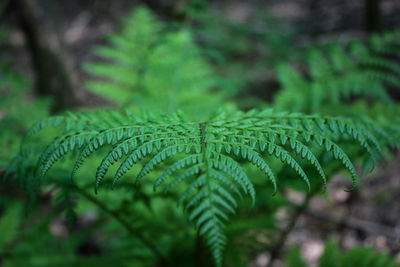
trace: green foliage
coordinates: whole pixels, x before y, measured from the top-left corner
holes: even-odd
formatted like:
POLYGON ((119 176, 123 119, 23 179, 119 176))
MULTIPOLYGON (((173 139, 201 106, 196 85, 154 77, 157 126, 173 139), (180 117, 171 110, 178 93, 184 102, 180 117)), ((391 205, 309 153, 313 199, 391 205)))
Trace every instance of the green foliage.
POLYGON ((32 124, 32 121, 37 121, 42 119, 49 115, 50 100, 44 99, 33 99, 30 93, 31 85, 25 77, 15 71, 7 64, 0 64, 0 129, 0 169, 6 167, 14 155, 18 153, 21 140, 22 140, 23 136, 32 124))
POLYGON ((330 240, 325 244, 325 248, 323 253, 320 259, 319 260, 319 264, 320 266, 333 267, 337 266, 339 262, 338 263, 338 259, 340 259, 341 255, 341 253, 337 245, 334 241, 335 240, 330 240))
MULTIPOLYGON (((287 204, 283 195, 270 197, 278 191, 278 185, 311 190, 324 188, 331 175, 341 169, 348 169, 355 189, 358 173, 353 165, 360 156, 371 166, 385 153, 387 144, 397 145, 400 130, 393 118, 398 118, 398 109, 393 108, 387 89, 388 85, 398 87, 399 68, 389 56, 397 52, 398 35, 372 36, 367 45, 355 41, 349 47, 331 46, 328 51, 315 49, 310 52, 308 74, 303 75, 287 66, 278 67, 285 88, 277 99, 276 108, 306 112, 332 110, 332 105, 344 104, 340 111, 354 118, 276 112, 271 110, 242 112, 221 111, 209 116, 216 106, 222 106, 223 97, 235 93, 248 82, 264 76, 266 66, 282 58, 296 58, 290 35, 284 35, 282 25, 275 23, 260 10, 261 20, 255 20, 253 28, 227 21, 212 13, 199 13, 193 20, 197 26, 191 29, 204 47, 197 47, 188 29, 174 29, 161 22, 145 8, 138 8, 123 21, 119 33, 108 36, 108 45, 96 47, 93 54, 101 60, 84 65, 85 70, 96 78, 87 82, 86 87, 100 95, 134 111, 118 112, 69 113, 40 121, 28 131, 18 156, 8 165, 11 155, 19 150, 20 137, 33 121, 48 116, 48 102, 32 99, 25 80, 8 69, 1 69, 0 90, 0 145, 4 153, 0 155, 0 168, 8 164, 7 174, 17 178, 23 189, 27 189, 31 200, 38 196, 51 196, 50 213, 21 220, 21 207, 19 203, 5 208, 0 219, 0 232, 7 232, 0 239, 0 253, 5 251, 11 256, 3 260, 6 266, 92 265, 105 266, 117 263, 124 266, 139 266, 162 265, 165 257, 178 266, 192 265, 195 252, 203 254, 196 244, 204 241, 210 250, 216 265, 222 266, 225 255, 229 255, 228 266, 246 265, 256 251, 266 251, 265 238, 272 241, 276 230, 274 211, 287 204), (92 236, 96 236, 102 255, 80 257, 76 251, 92 236), (69 228, 66 236, 57 239, 48 231, 50 223, 58 219, 67 221, 69 228), (384 102, 371 107, 368 103, 359 102, 349 107, 341 98, 350 98, 355 94, 365 96, 367 100, 384 102), (83 217, 94 210, 99 218, 92 224, 82 226, 83 217), (100 197, 87 192, 93 185, 91 170, 95 170, 95 193, 101 189, 100 197), (137 115, 139 109, 165 112, 155 114, 145 113, 137 115), (214 62, 214 69, 203 59, 203 53, 214 62), (230 79, 223 79, 213 73, 215 69, 230 79), (28 225, 19 234, 22 220, 28 225), (249 210, 247 200, 257 204, 249 210), (265 25, 274 34, 264 34, 265 25), (125 174, 137 179, 122 179, 125 174), (225 89, 224 96, 215 90, 225 89), (267 179, 273 186, 265 186, 267 179), (173 113, 179 108, 186 111, 173 113)), ((320 266, 336 266, 338 257, 349 265, 366 256, 359 251, 342 257, 335 245, 328 244, 320 266)), ((292 249, 289 258, 293 264, 303 266, 299 252, 292 249)), ((244 96, 237 105, 249 107, 244 96)), ((31 201, 29 210, 36 209, 31 201)))
MULTIPOLYGON (((263 104, 263 100, 258 97, 266 87, 266 82, 270 82, 273 65, 284 60, 297 58, 300 50, 295 40, 301 36, 299 27, 290 25, 274 16, 268 6, 262 3, 258 4, 257 8, 248 10, 251 14, 244 14, 246 18, 236 17, 229 9, 225 9, 222 3, 212 3, 202 0, 188 1, 187 19, 192 25, 191 30, 201 45, 200 49, 213 64, 214 69, 224 79, 219 79, 226 93, 236 99, 236 105, 243 109, 249 109, 263 104)), ((248 3, 243 3, 245 11, 248 3)), ((236 2, 233 6, 241 5, 236 2)))
POLYGON ((400 66, 396 61, 396 56, 399 56, 398 51, 394 49, 399 47, 400 41, 400 32, 386 33, 384 36, 372 35, 367 43, 356 41, 350 42, 347 47, 337 44, 331 44, 328 48, 318 49, 310 49, 305 74, 303 74, 287 64, 282 64, 277 67, 277 75, 284 89, 277 94, 275 101, 277 107, 287 110, 306 112, 319 112, 323 109, 330 110, 325 105, 337 105, 345 99, 356 96, 362 96, 373 102, 380 101, 386 103, 391 103, 391 99, 388 93, 388 87, 400 88, 400 66))
POLYGON ((209 65, 202 57, 200 51, 193 42, 191 35, 187 30, 172 31, 167 29, 144 7, 136 8, 123 22, 121 30, 118 34, 112 34, 108 38, 109 45, 95 48, 94 54, 105 60, 85 65, 85 70, 100 79, 87 81, 86 86, 92 91, 110 99, 120 105, 127 105, 150 110, 158 109, 167 112, 175 112, 177 108, 188 110, 197 115, 207 111, 207 107, 219 104, 221 96, 214 92, 212 96, 210 94, 217 84, 217 77, 213 74, 209 65))
MULTIPOLYGON (((47 266, 56 264, 62 266, 86 266, 92 264, 98 266, 106 266, 113 262, 125 266, 147 266, 157 263, 157 259, 135 236, 124 230, 121 226, 110 214, 105 212, 95 203, 85 197, 86 188, 92 188, 92 183, 88 184, 83 180, 80 188, 70 182, 69 172, 60 168, 55 168, 46 180, 43 180, 36 192, 39 196, 39 201, 30 204, 27 208, 27 213, 20 214, 21 223, 12 241, 8 243, 2 259, 5 266, 47 266), (84 250, 82 255, 80 251, 87 244, 97 246, 102 255, 88 255, 84 250), (51 202, 44 203, 44 196, 52 196, 51 202), (45 206, 47 212, 41 212, 45 206), (95 244, 92 238, 97 238, 95 244), (92 223, 90 217, 94 215, 92 223)), ((151 240, 157 240, 157 245, 168 253, 191 255, 193 249, 189 241, 194 239, 194 231, 181 231, 191 226, 183 218, 181 212, 169 195, 159 196, 152 194, 153 190, 151 185, 144 182, 139 190, 135 190, 134 184, 121 182, 112 192, 109 184, 103 182, 102 193, 96 200, 101 202, 110 210, 117 212, 127 220, 133 229, 142 233, 151 240), (186 241, 186 246, 181 246, 181 241, 186 241)), ((5 199, 4 205, 0 205, 0 220, 4 214, 1 207, 5 206, 7 210, 15 206, 10 203, 19 202, 15 199, 5 199)), ((1 193, 2 199, 11 189, 7 179, 6 184, 0 189, 7 189, 1 193)), ((183 257, 175 262, 181 266, 187 259, 183 257)), ((31 175, 28 179, 35 180, 31 175)), ((7 229, 12 226, 7 223, 7 229)))
POLYGON ((295 247, 292 247, 289 251, 286 258, 286 267, 306 267, 307 265, 303 260, 300 253, 299 249, 295 247))
MULTIPOLYGON (((271 110, 258 111, 253 110, 246 113, 240 112, 231 113, 217 112, 207 121, 193 121, 186 119, 183 113, 138 116, 129 112, 119 113, 113 111, 98 113, 68 113, 63 116, 52 117, 36 123, 27 134, 27 138, 47 127, 57 127, 61 132, 42 152, 37 166, 40 176, 44 176, 54 164, 72 151, 79 152, 72 171, 72 177, 87 159, 98 150, 108 151, 97 168, 95 178, 95 191, 97 191, 111 165, 119 164, 112 181, 113 185, 139 162, 144 162, 136 177, 136 182, 142 181, 144 176, 157 170, 164 161, 167 166, 154 183, 155 191, 165 184, 164 192, 180 189, 178 203, 183 206, 189 220, 193 221, 200 235, 204 237, 217 265, 221 266, 223 259, 223 252, 227 241, 224 232, 225 225, 229 220, 229 215, 234 214, 240 199, 248 194, 254 203, 255 197, 254 185, 246 173, 242 162, 247 161, 259 169, 271 183, 276 193, 278 181, 268 163, 270 159, 275 158, 292 168, 310 189, 310 180, 301 163, 309 163, 314 167, 325 186, 326 180, 323 168, 312 150, 318 147, 330 153, 351 173, 354 188, 357 182, 357 175, 354 167, 347 155, 339 144, 338 140, 353 140, 370 153, 372 159, 377 159, 382 148, 378 140, 385 139, 378 127, 364 121, 354 121, 350 119, 312 115, 278 113, 271 110), (183 188, 177 185, 186 182, 183 188)), ((29 152, 29 147, 23 147, 23 152, 29 152)))
POLYGON ((67 185, 63 185, 55 195, 54 198, 55 202, 55 206, 59 206, 65 213, 65 217, 68 223, 69 227, 73 226, 76 220, 77 215, 75 210, 76 206, 77 198, 76 193, 67 185))
MULTIPOLYGON (((383 253, 377 252, 370 248, 362 247, 357 247, 353 248, 345 253, 340 252, 338 247, 335 242, 331 240, 332 241, 327 242, 325 248, 324 252, 319 261, 319 267, 340 267, 363 266, 367 267, 371 266, 376 267, 394 267, 399 266, 394 259, 383 253)), ((286 267, 300 267, 307 266, 301 257, 299 249, 295 247, 293 247, 288 254, 286 260, 286 267)))
POLYGON ((384 130, 388 136, 387 140, 392 147, 397 147, 399 143, 400 131, 399 125, 400 121, 400 110, 398 105, 392 101, 391 91, 400 89, 400 66, 398 62, 399 54, 396 48, 400 47, 400 34, 398 30, 380 35, 374 34, 364 43, 357 41, 349 42, 346 46, 337 44, 330 44, 326 47, 310 49, 304 74, 296 70, 288 64, 282 64, 277 67, 277 74, 283 89, 276 94, 274 105, 278 110, 288 110, 296 112, 312 113, 316 112, 328 115, 354 117, 365 120, 372 120, 384 130))
POLYGON ((3 213, 0 218, 0 229, 1 233, 0 240, 0 253, 5 253, 7 247, 16 237, 18 233, 18 229, 21 223, 22 207, 21 203, 16 202, 12 205, 8 207, 3 213))

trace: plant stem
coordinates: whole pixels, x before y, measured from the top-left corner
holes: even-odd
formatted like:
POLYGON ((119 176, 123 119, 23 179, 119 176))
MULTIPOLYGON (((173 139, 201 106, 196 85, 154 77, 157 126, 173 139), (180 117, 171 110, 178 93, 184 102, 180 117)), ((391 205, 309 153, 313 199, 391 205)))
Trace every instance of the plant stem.
POLYGON ((199 233, 197 233, 195 243, 195 251, 196 263, 196 267, 203 267, 204 265, 203 258, 204 260, 203 242, 203 241, 199 233))
POLYGON ((270 260, 267 266, 268 267, 272 267, 275 260, 279 255, 285 243, 288 236, 295 226, 300 216, 301 216, 308 206, 310 199, 314 196, 315 192, 311 192, 307 194, 306 198, 302 204, 297 206, 295 206, 294 210, 287 226, 281 233, 275 245, 270 251, 270 260))
POLYGON ((132 235, 141 241, 155 256, 159 259, 161 266, 168 266, 167 261, 163 254, 159 251, 157 247, 155 246, 148 240, 138 231, 131 226, 127 220, 122 217, 119 213, 110 209, 103 203, 96 198, 91 195, 84 190, 81 189, 76 186, 73 186, 74 191, 75 190, 84 197, 88 200, 96 205, 101 209, 113 217, 117 221, 132 235))

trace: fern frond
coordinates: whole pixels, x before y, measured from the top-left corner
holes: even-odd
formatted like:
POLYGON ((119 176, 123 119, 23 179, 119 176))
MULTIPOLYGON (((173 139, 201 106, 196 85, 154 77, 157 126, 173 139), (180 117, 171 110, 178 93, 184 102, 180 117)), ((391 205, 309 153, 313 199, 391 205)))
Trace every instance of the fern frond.
MULTIPOLYGON (((384 136, 375 125, 370 125, 368 121, 353 121, 349 119, 296 113, 280 113, 269 110, 260 111, 252 110, 245 113, 241 112, 229 113, 219 112, 208 120, 202 121, 191 121, 184 118, 183 114, 161 115, 146 115, 138 116, 128 113, 107 112, 91 115, 87 113, 57 117, 57 125, 63 132, 49 144, 42 154, 38 167, 43 175, 59 160, 72 151, 80 151, 73 168, 73 174, 85 163, 90 156, 101 149, 107 151, 97 169, 95 183, 96 192, 111 165, 119 164, 112 180, 113 184, 130 171, 139 162, 143 163, 136 177, 137 182, 147 175, 168 162, 164 171, 154 182, 154 191, 165 183, 164 191, 177 190, 179 184, 184 183, 185 190, 179 194, 178 204, 182 206, 210 248, 217 266, 222 266, 224 248, 227 241, 224 232, 225 225, 229 220, 229 215, 234 213, 238 205, 238 200, 248 194, 254 203, 256 191, 252 182, 245 172, 243 160, 261 170, 277 192, 278 180, 268 162, 271 157, 278 159, 284 164, 290 166, 305 182, 310 188, 310 180, 302 164, 309 163, 317 170, 325 187, 327 180, 322 167, 313 150, 318 147, 330 152, 351 174, 354 189, 357 181, 357 176, 354 166, 340 144, 339 140, 353 140, 377 159, 381 150, 380 145, 375 136, 384 136)), ((38 125, 55 125, 47 122, 33 126, 36 132, 38 125)))
POLYGON ((95 78, 86 83, 86 87, 93 92, 111 100, 121 106, 129 105, 140 108, 157 109, 166 112, 174 112, 178 109, 185 109, 189 111, 204 113, 204 107, 219 103, 222 96, 215 93, 210 97, 210 90, 216 86, 218 80, 211 70, 211 66, 203 59, 201 51, 192 40, 189 30, 167 31, 151 12, 146 7, 138 7, 122 23, 120 31, 108 37, 108 44, 94 49, 94 54, 103 60, 99 62, 86 63, 84 69, 95 78))
POLYGON ((387 41, 382 37, 373 36, 371 41, 364 43, 360 41, 353 41, 346 47, 335 44, 330 45, 328 48, 310 49, 308 55, 307 68, 304 74, 287 65, 278 65, 277 70, 278 78, 283 86, 283 90, 277 94, 276 101, 277 107, 285 110, 318 112, 324 104, 339 104, 341 100, 354 96, 362 97, 373 100, 374 102, 379 101, 386 103, 390 103, 391 99, 387 91, 388 85, 400 89, 400 66, 396 60, 387 56, 390 51, 391 55, 398 53, 389 48, 397 44, 400 36, 395 32, 387 34, 387 41))

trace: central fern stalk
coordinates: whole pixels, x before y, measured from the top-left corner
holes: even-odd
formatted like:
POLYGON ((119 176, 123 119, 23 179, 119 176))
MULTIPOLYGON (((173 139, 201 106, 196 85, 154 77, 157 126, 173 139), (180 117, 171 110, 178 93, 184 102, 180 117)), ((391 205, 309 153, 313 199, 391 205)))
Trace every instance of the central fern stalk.
MULTIPOLYGON (((200 173, 199 177, 205 176, 205 184, 206 194, 205 198, 204 203, 208 203, 209 207, 203 213, 199 215, 199 218, 203 217, 207 217, 203 224, 197 222, 197 226, 200 230, 200 234, 204 235, 209 246, 211 246, 214 259, 218 266, 222 265, 223 257, 223 249, 225 245, 225 240, 223 232, 223 224, 218 216, 215 212, 218 208, 213 197, 215 193, 210 183, 213 178, 209 175, 211 167, 209 161, 210 155, 212 154, 212 150, 208 150, 207 133, 207 122, 203 122, 199 124, 200 131, 201 153, 203 157, 204 161, 204 165, 203 173, 205 174, 200 173), (210 229, 203 227, 208 224, 210 225, 210 229)), ((202 186, 197 190, 201 191, 202 186)))

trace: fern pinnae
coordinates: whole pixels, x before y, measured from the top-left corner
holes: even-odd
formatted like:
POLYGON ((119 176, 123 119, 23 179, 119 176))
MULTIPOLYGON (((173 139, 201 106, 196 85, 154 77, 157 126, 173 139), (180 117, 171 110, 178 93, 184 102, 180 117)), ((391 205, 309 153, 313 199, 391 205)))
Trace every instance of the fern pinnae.
POLYGON ((208 181, 207 182, 207 178, 205 174, 203 174, 196 178, 187 188, 180 196, 177 203, 180 205, 193 193, 196 192, 197 189, 206 185, 208 181))
MULTIPOLYGON (((328 130, 334 133, 340 132, 338 133, 346 134, 358 141, 362 147, 364 147, 370 152, 372 151, 366 141, 365 143, 365 138, 362 133, 363 132, 370 134, 369 131, 363 130, 360 131, 354 127, 350 121, 342 120, 334 118, 327 117, 324 122, 317 120, 313 119, 318 126, 321 131, 327 130, 324 124, 329 125, 328 130)), ((352 178, 353 184, 352 188, 348 190, 354 189, 356 185, 357 177, 354 167, 350 160, 343 150, 337 145, 332 141, 328 139, 323 135, 316 133, 312 132, 309 136, 305 138, 307 142, 311 140, 311 135, 316 140, 318 145, 322 145, 324 142, 326 151, 333 153, 335 158, 340 160, 345 167, 350 173, 352 178), (332 146, 333 148, 331 152, 332 146)), ((301 132, 304 131, 301 129, 297 129, 301 132)), ((370 138, 374 137, 372 134, 370 138)))
MULTIPOLYGON (((272 171, 266 162, 262 159, 258 153, 252 150, 253 148, 249 146, 237 143, 231 144, 238 147, 239 147, 242 152, 241 154, 242 158, 247 159, 253 164, 261 170, 265 172, 272 183, 274 187, 274 192, 278 191, 277 190, 277 183, 272 171)), ((309 179, 301 167, 293 157, 291 157, 290 153, 281 147, 269 141, 265 141, 268 145, 269 154, 272 154, 275 150, 275 156, 281 159, 282 163, 286 163, 290 166, 303 178, 307 185, 310 191, 310 184, 309 179)), ((247 139, 258 140, 253 137, 241 135, 230 135, 231 137, 234 136, 243 139, 247 139)), ((285 144, 285 140, 289 137, 286 135, 280 135, 285 137, 283 140, 281 137, 281 142, 285 144)), ((238 155, 239 153, 238 151, 234 154, 238 155)), ((222 142, 218 142, 221 143, 226 144, 228 143, 222 142)), ((324 174, 322 177, 325 178, 324 174)), ((326 179, 324 181, 326 184, 326 179)), ((279 134, 279 132, 275 132, 279 134)))
MULTIPOLYGON (((195 223, 195 226, 200 229, 202 225, 206 223, 210 218, 211 217, 209 213, 203 212, 198 218, 195 223)), ((214 211, 219 214, 221 218, 225 221, 228 221, 229 219, 227 215, 223 213, 217 211, 219 210, 215 209, 214 211)), ((199 233, 204 234, 204 232, 202 232, 208 229, 207 228, 207 227, 203 227, 203 231, 200 231, 199 233)), ((211 228, 211 225, 210 226, 211 228)))
POLYGON ((185 180, 186 179, 193 176, 194 175, 199 173, 202 171, 204 171, 204 166, 203 161, 202 161, 197 164, 194 165, 189 168, 186 169, 178 176, 164 188, 164 193, 167 193, 178 184, 185 180))
POLYGON ((41 158, 39 162, 40 166, 42 166, 41 176, 43 177, 52 166, 67 153, 73 150, 76 146, 79 147, 84 143, 86 139, 92 136, 93 132, 76 132, 78 133, 64 135, 61 139, 55 139, 52 144, 49 145, 50 150, 46 150, 41 158))
POLYGON ((269 146, 274 147, 275 155, 278 158, 284 163, 285 163, 291 167, 296 173, 300 175, 300 177, 304 180, 307 185, 309 192, 311 189, 311 187, 309 179, 307 175, 299 163, 292 157, 288 151, 279 146, 269 142, 269 146))
MULTIPOLYGON (((123 155, 128 153, 130 151, 128 150, 123 150, 119 147, 119 151, 115 146, 111 151, 109 151, 107 155, 103 159, 96 171, 96 176, 95 174, 96 180, 96 185, 100 184, 100 182, 106 174, 110 166, 114 164, 116 162, 123 157, 123 155), (120 152, 118 154, 117 150, 118 151, 120 152)), ((112 187, 112 189, 114 185, 113 183, 112 187)), ((116 147, 120 146, 120 143, 119 145, 116 147)), ((96 191, 94 192, 97 192, 97 188, 96 191)))
MULTIPOLYGON (((114 127, 113 122, 108 124, 113 128, 107 129, 103 129, 97 132, 87 143, 85 147, 81 150, 77 160, 76 161, 72 171, 71 177, 75 176, 74 175, 89 156, 104 146, 112 144, 115 148, 119 150, 121 149, 127 153, 128 145, 128 141, 133 140, 131 139, 127 140, 121 144, 116 145, 124 136, 129 137, 133 135, 133 126, 114 127)), ((126 123, 127 122, 121 121, 122 122, 126 123)))
MULTIPOLYGON (((212 202, 219 205, 226 210, 233 214, 237 213, 236 212, 233 206, 234 206, 229 203, 223 198, 221 198, 219 194, 213 194, 211 197, 212 202)), ((210 190, 215 192, 220 193, 220 192, 216 190, 212 190, 215 189, 211 186, 211 182, 210 184, 210 190)), ((225 214, 224 212, 223 214, 225 214)))
POLYGON ((224 184, 231 190, 237 194, 240 199, 243 199, 243 195, 240 191, 235 184, 232 183, 228 177, 221 172, 216 170, 210 170, 209 173, 210 177, 224 184))
POLYGON ((168 167, 157 179, 154 184, 153 189, 155 191, 157 190, 158 186, 162 184, 165 180, 178 170, 191 165, 191 164, 195 164, 200 162, 204 159, 202 159, 202 155, 196 154, 192 155, 190 155, 183 158, 177 161, 168 167))
MULTIPOLYGON (((360 124, 362 123, 353 123, 347 122, 349 123, 345 124, 346 130, 348 135, 359 143, 360 146, 364 148, 369 154, 374 161, 377 161, 378 159, 381 155, 383 153, 381 145, 376 138, 367 127, 372 127, 366 124, 368 123, 360 124), (373 147, 369 144, 372 143, 373 147)), ((377 129, 377 127, 373 127, 371 128, 377 129)), ((344 130, 340 132, 344 133, 344 130)))
MULTIPOLYGON (((151 148, 152 146, 157 140, 162 141, 179 141, 191 139, 195 139, 198 137, 165 137, 156 139, 146 142, 134 149, 122 163, 118 169, 113 179, 113 184, 115 184, 118 180, 120 178, 127 172, 128 172, 133 165, 137 160, 142 158, 151 153, 151 149, 148 149, 150 144, 151 148)), ((187 153, 189 153, 192 147, 196 148, 196 144, 189 143, 187 144, 181 144, 180 147, 186 147, 187 153)), ((164 150, 161 155, 166 158, 167 157, 166 152, 171 153, 169 150, 164 150)), ((176 149, 175 153, 178 151, 176 149)), ((167 144, 167 148, 169 147, 167 144)), ((162 145, 165 146, 166 144, 162 145)), ((170 157, 171 155, 167 156, 170 157)))
POLYGON ((230 157, 224 155, 219 153, 213 152, 215 161, 211 159, 210 161, 214 168, 216 168, 230 176, 234 181, 240 185, 245 193, 250 195, 253 203, 255 203, 255 195, 256 195, 254 186, 245 172, 239 163, 230 157))
POLYGON ((385 69, 390 71, 398 75, 400 74, 400 66, 393 61, 379 56, 369 56, 369 57, 361 59, 361 63, 366 65, 382 69, 385 69))
MULTIPOLYGON (((269 166, 259 154, 251 149, 251 147, 243 145, 244 144, 234 143, 233 146, 236 147, 236 146, 240 148, 241 154, 240 154, 242 158, 247 160, 251 163, 257 167, 266 174, 268 178, 271 182, 274 188, 274 193, 278 192, 277 191, 277 184, 275 176, 274 176, 272 171, 269 166)), ((234 152, 238 157, 239 154, 239 149, 236 153, 234 152)), ((218 142, 224 144, 228 144, 225 142, 218 142)))
POLYGON ((375 163, 380 158, 383 153, 383 150, 381 145, 374 135, 364 129, 363 131, 365 136, 366 137, 359 138, 361 139, 359 142, 361 147, 365 148, 368 153, 375 163), (370 142, 374 145, 372 147, 368 142, 370 142))
MULTIPOLYGON (((228 191, 218 183, 211 181, 210 184, 211 190, 216 191, 222 196, 226 199, 236 208, 237 208, 238 204, 235 199, 229 191, 228 191)), ((233 213, 235 212, 233 211, 232 211, 233 213)), ((213 178, 212 176, 211 178, 213 178)))
POLYGON ((191 208, 193 208, 194 209, 199 203, 202 199, 206 198, 209 194, 206 187, 203 187, 191 196, 190 200, 187 201, 184 205, 184 212, 188 213, 191 208))
POLYGON ((352 181, 353 184, 351 188, 345 190, 348 191, 352 191, 357 187, 357 183, 358 179, 357 173, 354 166, 351 161, 347 155, 337 144, 333 143, 332 144, 332 151, 331 151, 335 158, 340 160, 343 165, 350 173, 352 181))
POLYGON ((143 167, 139 173, 136 178, 137 182, 139 180, 148 173, 152 171, 156 166, 166 159, 174 156, 178 153, 182 153, 186 148, 189 145, 185 144, 175 144, 177 145, 172 145, 164 148, 161 150, 156 154, 148 161, 146 163, 143 167))
MULTIPOLYGON (((368 145, 365 141, 365 137, 363 136, 361 132, 365 132, 371 134, 367 131, 359 131, 354 127, 352 122, 348 121, 338 118, 326 117, 322 119, 318 117, 312 116, 305 116, 303 119, 299 118, 303 121, 302 125, 306 127, 309 131, 311 128, 309 122, 317 125, 322 134, 328 130, 333 133, 345 133, 356 140, 359 141, 360 145, 366 147, 368 151, 368 145), (325 126, 327 124, 328 128, 325 126)), ((310 134, 305 136, 305 138, 308 143, 313 135, 316 140, 321 140, 319 143, 321 146, 323 141, 327 151, 331 151, 331 147, 333 147, 332 152, 337 160, 338 158, 350 173, 352 177, 353 185, 353 189, 356 184, 357 176, 353 165, 344 151, 330 140, 326 139, 326 134, 321 135, 317 132, 313 131, 310 134)), ((304 130, 299 128, 298 129, 292 128, 281 127, 279 128, 290 130, 296 130, 304 133, 304 130)), ((293 119, 297 116, 292 116, 293 119)))
POLYGON ((28 131, 25 135, 23 139, 22 145, 21 148, 23 146, 26 140, 27 139, 37 133, 46 128, 54 127, 54 128, 59 126, 64 123, 65 123, 70 120, 68 117, 62 116, 53 116, 55 117, 50 117, 40 121, 34 124, 28 131))
POLYGON ((365 148, 372 158, 376 158, 376 156, 373 149, 368 142, 369 141, 373 144, 377 151, 382 151, 380 145, 377 141, 374 136, 370 134, 370 132, 365 129, 365 127, 358 125, 354 123, 347 122, 347 124, 344 119, 340 124, 339 132, 342 134, 346 134, 351 138, 358 142, 361 147, 365 148))
POLYGON ((107 144, 110 144, 111 142, 110 138, 106 137, 106 136, 105 132, 103 137, 102 133, 98 133, 98 134, 89 140, 86 145, 80 152, 72 170, 71 174, 71 178, 73 178, 75 174, 84 162, 89 156, 95 152, 100 148, 107 144))
MULTIPOLYGON (((129 155, 121 165, 113 179, 113 186, 115 185, 116 181, 128 171, 138 159, 140 159, 151 153, 155 145, 157 150, 166 145, 161 143, 161 141, 177 140, 181 140, 181 138, 171 137, 160 137, 144 143, 144 137, 151 137, 152 133, 144 133, 136 135, 132 132, 125 134, 117 132, 115 134, 111 133, 106 143, 117 143, 104 159, 98 168, 96 175, 96 185, 95 190, 97 193, 97 189, 109 166, 123 157, 123 155, 129 155), (141 145, 137 142, 143 143, 141 145)), ((94 152, 89 144, 86 151, 80 154, 87 158, 87 154, 94 152)), ((80 166, 83 161, 78 159, 76 166, 80 166)), ((166 134, 165 132, 161 132, 158 136, 162 136, 166 134)), ((119 130, 125 129, 123 127, 119 130)))
POLYGON ((323 181, 323 191, 326 191, 327 183, 327 179, 324 171, 320 163, 314 154, 307 146, 300 142, 301 141, 296 140, 294 146, 293 145, 292 150, 293 148, 296 154, 301 155, 301 157, 307 159, 308 163, 309 162, 315 167, 323 181))
POLYGON ((365 130, 365 133, 368 137, 375 145, 380 153, 383 153, 382 144, 388 143, 391 144, 392 142, 393 137, 387 132, 382 128, 375 124, 371 119, 367 117, 363 117, 361 120, 363 126, 365 130), (377 138, 379 138, 380 142, 379 142, 377 138))
MULTIPOLYGON (((238 185, 239 185, 245 194, 249 194, 251 196, 253 204, 254 204, 255 200, 255 191, 253 185, 250 183, 246 173, 242 172, 244 171, 235 166, 229 167, 227 167, 221 162, 214 160, 213 162, 212 160, 213 168, 214 168, 227 177, 231 177, 236 183, 238 185)), ((217 179, 219 178, 214 178, 217 179)))
MULTIPOLYGON (((64 140, 65 140, 66 135, 62 135, 54 138, 52 142, 48 145, 46 147, 42 153, 41 154, 37 162, 37 166, 42 166, 43 164, 46 160, 54 151, 60 143, 64 140)), ((21 147, 23 147, 22 145, 21 147)))

